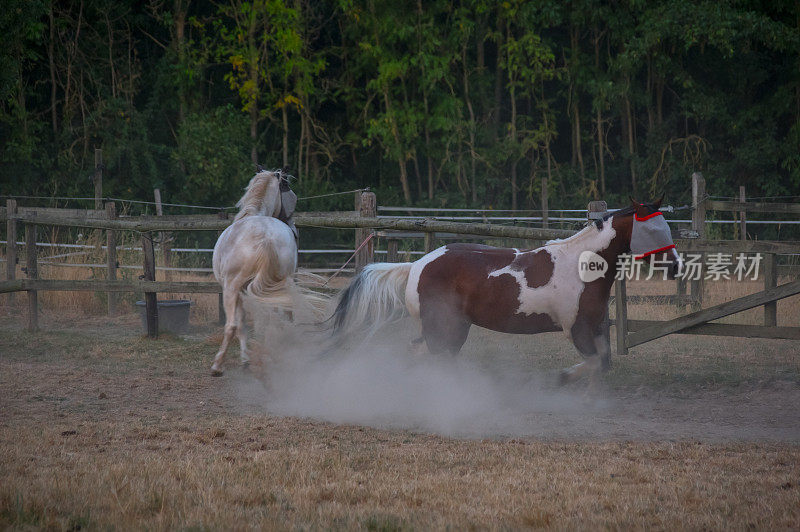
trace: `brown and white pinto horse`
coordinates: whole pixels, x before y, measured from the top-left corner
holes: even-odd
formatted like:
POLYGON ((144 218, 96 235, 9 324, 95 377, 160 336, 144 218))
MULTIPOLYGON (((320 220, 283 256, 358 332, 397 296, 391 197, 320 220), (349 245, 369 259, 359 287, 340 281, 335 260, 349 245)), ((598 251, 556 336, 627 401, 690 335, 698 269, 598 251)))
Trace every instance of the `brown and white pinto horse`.
POLYGON ((526 334, 563 330, 585 360, 561 373, 562 383, 574 380, 589 372, 596 373, 609 354, 610 347, 601 327, 607 308, 611 286, 614 281, 618 256, 633 252, 639 259, 659 256, 673 277, 680 268, 680 259, 674 248, 667 224, 658 211, 661 200, 653 204, 637 204, 607 215, 567 239, 551 241, 541 248, 526 250, 499 248, 474 244, 449 244, 429 253, 414 263, 380 263, 367 266, 343 293, 333 316, 334 337, 372 330, 405 314, 403 307, 421 325, 421 337, 413 343, 425 342, 432 353, 458 353, 466 339, 472 324, 495 331, 526 334), (604 274, 591 282, 583 282, 579 273, 579 258, 587 251, 605 259, 608 266, 604 274))

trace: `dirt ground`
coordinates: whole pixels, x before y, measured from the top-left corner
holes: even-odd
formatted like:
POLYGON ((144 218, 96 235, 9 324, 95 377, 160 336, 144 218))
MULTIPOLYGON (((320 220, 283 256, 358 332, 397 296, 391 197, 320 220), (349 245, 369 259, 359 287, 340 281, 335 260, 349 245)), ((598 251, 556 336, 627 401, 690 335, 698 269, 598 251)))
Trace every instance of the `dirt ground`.
MULTIPOLYGON (((0 528, 25 528, 351 528, 387 530, 410 528, 622 528, 797 528, 800 524, 800 352, 797 342, 670 336, 614 359, 612 370, 591 390, 582 382, 562 390, 554 386, 556 371, 579 360, 561 335, 513 336, 473 330, 459 361, 396 360, 380 350, 372 358, 332 359, 314 373, 280 372, 282 383, 260 377, 268 368, 257 363, 246 372, 229 355, 229 370, 222 378, 211 377, 208 370, 220 327, 196 322, 188 336, 146 340, 134 315, 112 319, 44 315, 40 333, 23 333, 21 320, 8 310, 0 325, 0 509, 0 528)), ((400 341, 413 333, 400 330, 400 341)))

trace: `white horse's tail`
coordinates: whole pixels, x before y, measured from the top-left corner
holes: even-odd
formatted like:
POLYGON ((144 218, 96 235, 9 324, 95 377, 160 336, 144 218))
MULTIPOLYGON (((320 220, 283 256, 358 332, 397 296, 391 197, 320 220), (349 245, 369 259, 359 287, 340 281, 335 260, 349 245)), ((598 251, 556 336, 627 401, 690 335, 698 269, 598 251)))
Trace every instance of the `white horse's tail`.
POLYGON ((412 263, 375 263, 367 266, 355 277, 347 289, 343 292, 333 316, 333 334, 339 337, 350 334, 366 332, 373 333, 381 326, 405 315, 405 291, 412 263))
POLYGON ((330 297, 313 289, 323 285, 321 277, 310 272, 299 270, 295 271, 293 276, 287 275, 283 272, 273 272, 267 267, 270 263, 275 264, 279 263, 276 252, 273 246, 264 245, 264 249, 257 254, 256 275, 244 289, 244 295, 251 300, 278 310, 291 311, 302 316, 302 320, 317 321, 322 319, 328 307, 330 297))

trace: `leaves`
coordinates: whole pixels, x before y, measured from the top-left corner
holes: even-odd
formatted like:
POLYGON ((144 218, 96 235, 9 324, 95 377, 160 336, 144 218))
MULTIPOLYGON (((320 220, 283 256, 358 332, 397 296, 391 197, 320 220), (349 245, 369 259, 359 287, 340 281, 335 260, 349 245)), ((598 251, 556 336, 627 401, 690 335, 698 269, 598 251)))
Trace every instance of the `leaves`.
POLYGON ((507 207, 511 201, 511 173, 516 172, 523 208, 536 206, 541 175, 549 175, 554 207, 580 207, 600 189, 601 164, 606 178, 606 199, 611 203, 630 194, 634 173, 642 192, 667 189, 669 199, 687 200, 689 173, 701 169, 720 191, 745 183, 751 195, 799 193, 800 97, 800 8, 792 2, 677 0, 654 2, 440 0, 394 2, 387 0, 244 0, 149 2, 84 0, 68 3, 8 0, 0 16, 6 46, 0 51, 0 178, 4 191, 90 193, 82 176, 92 169, 94 147, 105 149, 106 188, 149 198, 152 185, 197 202, 237 196, 253 153, 267 166, 282 166, 284 157, 299 170, 299 186, 316 191, 376 186, 383 202, 507 207))

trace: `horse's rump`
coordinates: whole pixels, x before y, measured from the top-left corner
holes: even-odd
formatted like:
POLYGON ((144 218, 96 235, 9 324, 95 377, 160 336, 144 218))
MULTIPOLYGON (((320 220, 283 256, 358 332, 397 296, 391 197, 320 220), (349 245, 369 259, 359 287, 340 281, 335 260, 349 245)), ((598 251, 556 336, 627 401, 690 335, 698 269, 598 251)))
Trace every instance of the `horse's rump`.
POLYGON ((286 281, 296 269, 297 249, 293 234, 287 225, 274 218, 258 216, 253 216, 236 221, 223 232, 214 248, 213 266, 215 277, 223 286, 232 285, 241 290, 247 288, 250 293, 263 296, 283 288, 286 281))

